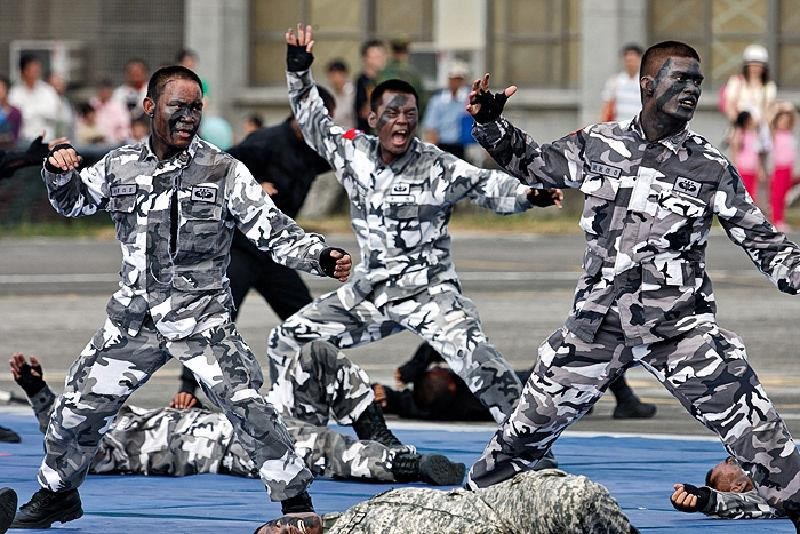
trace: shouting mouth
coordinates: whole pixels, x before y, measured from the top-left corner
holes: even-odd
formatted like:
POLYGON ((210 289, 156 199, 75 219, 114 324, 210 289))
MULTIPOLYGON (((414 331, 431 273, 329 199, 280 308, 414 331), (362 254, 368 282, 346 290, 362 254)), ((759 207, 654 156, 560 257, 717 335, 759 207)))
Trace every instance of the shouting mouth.
POLYGON ((693 97, 684 97, 679 100, 680 107, 693 110, 697 104, 697 98, 693 97))
POLYGON ((391 140, 393 145, 398 146, 404 146, 408 142, 409 138, 409 131, 406 129, 397 129, 392 133, 391 140))
POLYGON ((194 135, 195 129, 192 125, 183 124, 179 124, 175 127, 174 131, 177 136, 184 139, 190 139, 194 135))

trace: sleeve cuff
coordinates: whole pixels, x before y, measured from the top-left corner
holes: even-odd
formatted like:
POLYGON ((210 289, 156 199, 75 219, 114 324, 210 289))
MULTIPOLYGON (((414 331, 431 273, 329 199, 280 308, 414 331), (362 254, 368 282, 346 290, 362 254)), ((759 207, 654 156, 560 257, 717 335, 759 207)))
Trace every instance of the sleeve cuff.
POLYGON ((62 173, 59 174, 50 172, 45 168, 43 166, 42 175, 47 183, 59 187, 63 186, 70 182, 72 178, 72 172, 62 173))

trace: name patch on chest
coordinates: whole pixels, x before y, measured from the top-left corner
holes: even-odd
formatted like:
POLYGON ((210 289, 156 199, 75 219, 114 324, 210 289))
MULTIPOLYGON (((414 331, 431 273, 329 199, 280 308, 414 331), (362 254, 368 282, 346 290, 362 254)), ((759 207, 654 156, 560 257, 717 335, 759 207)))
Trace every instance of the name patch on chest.
POLYGON ((590 162, 590 169, 592 173, 599 174, 606 176, 615 178, 619 178, 621 174, 622 170, 621 168, 595 161, 590 162))
POLYGON ((111 196, 114 197, 131 195, 135 195, 137 191, 137 186, 134 184, 122 184, 118 185, 111 186, 111 196))
POLYGON ((197 201, 204 202, 215 203, 217 198, 217 190, 215 187, 207 186, 193 186, 191 190, 191 201, 197 201))
POLYGON ((398 183, 392 185, 391 191, 391 195, 408 195, 410 192, 410 184, 404 183, 398 183))
POLYGON ((674 190, 679 192, 693 196, 698 196, 701 188, 701 184, 697 182, 684 177, 678 177, 673 187, 674 190))

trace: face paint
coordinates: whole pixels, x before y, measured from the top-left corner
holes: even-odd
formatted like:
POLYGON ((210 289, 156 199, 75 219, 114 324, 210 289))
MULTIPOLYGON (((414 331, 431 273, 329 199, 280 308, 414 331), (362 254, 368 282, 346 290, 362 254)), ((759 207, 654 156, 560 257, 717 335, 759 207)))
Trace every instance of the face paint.
POLYGON ((656 140, 679 132, 693 116, 701 93, 701 85, 703 78, 698 61, 693 58, 679 57, 669 57, 663 64, 651 82, 652 86, 652 94, 646 94, 643 102, 642 127, 647 135, 648 139, 656 140))
POLYGON ((376 129, 380 144, 382 157, 386 164, 401 156, 407 151, 416 131, 418 123, 418 109, 414 95, 388 91, 382 95, 382 102, 376 112, 378 116, 376 129))
POLYGON ((176 78, 167 82, 156 102, 153 114, 153 124, 152 147, 157 156, 162 159, 168 158, 187 148, 199 129, 202 116, 202 96, 200 88, 197 83, 191 80, 176 78))

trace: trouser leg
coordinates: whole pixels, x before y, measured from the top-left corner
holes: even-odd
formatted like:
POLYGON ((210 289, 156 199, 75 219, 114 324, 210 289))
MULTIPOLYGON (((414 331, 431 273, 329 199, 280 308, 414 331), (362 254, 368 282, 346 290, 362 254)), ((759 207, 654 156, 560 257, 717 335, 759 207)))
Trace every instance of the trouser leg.
POLYGON ((311 425, 287 419, 288 430, 295 441, 296 451, 304 460, 315 476, 323 476, 331 478, 359 478, 380 481, 394 481, 394 476, 391 470, 391 461, 395 452, 376 441, 368 440, 360 440, 339 433, 326 427, 311 425))
POLYGON ((583 342, 563 326, 539 347, 539 358, 525 386, 520 401, 512 415, 500 426, 471 470, 468 481, 472 487, 486 487, 510 478, 542 458, 565 428, 586 413, 602 394, 605 386, 619 374, 630 361, 630 349, 624 346, 618 334, 599 330, 593 343, 583 342))
POLYGON ((350 361, 345 354, 326 341, 315 341, 302 346, 298 363, 299 371, 291 375, 296 379, 292 382, 294 403, 290 413, 294 418, 309 424, 319 426, 326 426, 331 412, 340 424, 352 424, 374 400, 374 394, 365 371, 350 361))
POLYGON ((171 354, 182 361, 195 375, 208 398, 220 408, 232 424, 239 442, 258 468, 259 474, 273 501, 282 501, 302 493, 311 482, 313 476, 294 452, 293 443, 278 413, 259 393, 263 380, 260 368, 252 353, 237 331, 234 324, 230 323, 168 344, 171 354))
POLYGON ((389 318, 424 338, 448 363, 452 370, 458 374, 499 424, 511 413, 519 398, 522 386, 509 364, 488 340, 483 332, 477 311, 471 300, 461 294, 457 287, 451 284, 441 284, 430 288, 411 299, 386 305, 386 313, 389 318))
POLYGON ((725 447, 752 479, 760 495, 774 507, 780 509, 786 500, 800 504, 800 455, 784 423, 777 413, 746 358, 745 347, 739 337, 715 324, 700 325, 681 338, 634 349, 634 357, 653 373, 695 418, 719 435, 725 447))
POLYGON ((262 265, 262 274, 257 284, 256 288, 277 315, 283 321, 313 301, 309 290, 297 271, 271 261, 269 263, 262 265))
POLYGON ((138 336, 129 336, 107 319, 69 370, 65 383, 64 393, 57 399, 45 438, 45 456, 38 474, 39 485, 53 491, 67 491, 78 487, 83 481, 95 455, 99 441, 112 425, 121 406, 130 395, 148 380, 152 373, 169 359, 164 346, 152 324, 143 326, 138 336))
POLYGON ((227 276, 229 280, 230 289, 233 301, 233 309, 231 313, 231 317, 234 322, 237 319, 240 308, 248 292, 257 282, 261 273, 261 267, 257 259, 250 254, 236 247, 231 248, 230 262, 227 269, 227 276))

